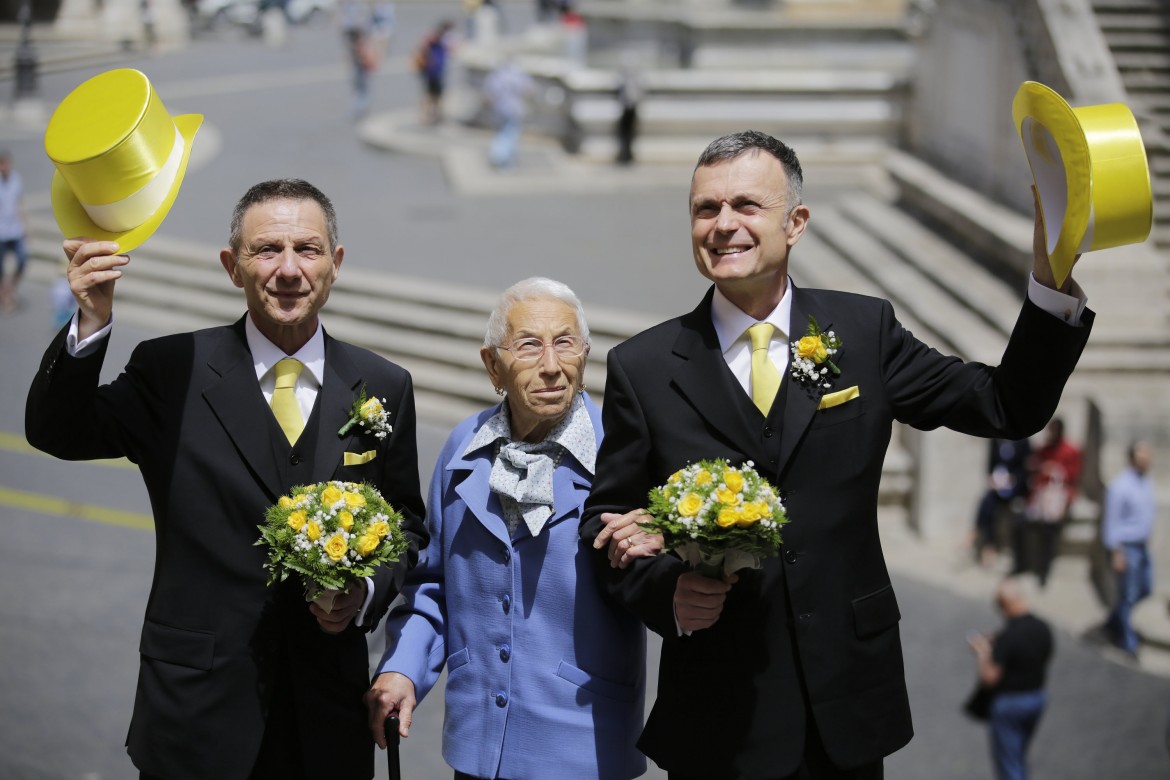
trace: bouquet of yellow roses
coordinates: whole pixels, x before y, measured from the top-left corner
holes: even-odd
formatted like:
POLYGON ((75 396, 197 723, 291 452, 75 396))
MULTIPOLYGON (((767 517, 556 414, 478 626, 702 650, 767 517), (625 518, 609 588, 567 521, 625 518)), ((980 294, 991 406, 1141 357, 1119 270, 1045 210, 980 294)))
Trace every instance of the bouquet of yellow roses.
POLYGON ((376 566, 398 560, 408 545, 401 528, 403 516, 391 507, 374 487, 366 483, 331 481, 308 486, 298 486, 267 510, 265 524, 260 526, 261 536, 256 545, 268 545, 268 559, 264 566, 269 572, 268 585, 287 579, 294 572, 300 574, 306 584, 307 600, 316 600, 322 592, 344 590, 349 584, 373 574, 376 566))
POLYGON ((751 460, 737 468, 722 460, 699 460, 672 474, 666 484, 651 490, 647 508, 652 517, 639 525, 645 530, 663 535, 665 546, 674 550, 704 575, 715 577, 741 569, 759 567, 759 558, 777 555, 781 544, 781 527, 788 519, 781 501, 773 487, 755 471, 751 460))

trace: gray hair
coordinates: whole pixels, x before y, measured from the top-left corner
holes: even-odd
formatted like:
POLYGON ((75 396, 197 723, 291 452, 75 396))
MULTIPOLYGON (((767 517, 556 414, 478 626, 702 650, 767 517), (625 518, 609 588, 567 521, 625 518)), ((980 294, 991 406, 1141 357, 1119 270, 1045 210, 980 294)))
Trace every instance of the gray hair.
POLYGON ((338 237, 336 213, 330 199, 312 184, 301 179, 286 178, 266 181, 252 186, 241 198, 234 207, 231 221, 229 245, 233 251, 239 252, 243 240, 242 229, 244 215, 252 206, 276 200, 284 200, 301 201, 310 200, 318 204, 325 219, 329 249, 331 253, 336 250, 338 237))
POLYGON ((485 347, 499 348, 507 336, 508 324, 508 317, 514 305, 522 301, 539 300, 556 300, 567 304, 575 310, 578 333, 588 344, 590 340, 589 330, 581 302, 572 290, 564 283, 544 277, 530 277, 514 284, 503 292, 488 319, 484 342, 485 347))
POLYGON ((803 175, 801 166, 796 154, 789 146, 769 135, 758 131, 748 130, 723 136, 711 142, 699 157, 695 169, 729 161, 747 153, 757 154, 762 151, 768 153, 780 162, 785 174, 787 185, 786 197, 788 213, 802 202, 803 175))

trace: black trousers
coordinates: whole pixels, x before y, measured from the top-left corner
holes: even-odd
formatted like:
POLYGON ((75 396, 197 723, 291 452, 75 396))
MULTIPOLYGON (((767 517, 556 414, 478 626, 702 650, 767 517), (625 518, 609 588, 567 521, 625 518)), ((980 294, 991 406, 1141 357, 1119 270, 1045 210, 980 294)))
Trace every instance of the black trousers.
MULTIPOLYGON (((834 765, 825 751, 821 738, 810 713, 806 720, 806 738, 804 754, 800 765, 795 773, 773 780, 884 780, 884 768, 882 760, 849 770, 842 770, 834 765)), ((668 780, 718 780, 715 778, 703 777, 673 772, 668 772, 668 780)))

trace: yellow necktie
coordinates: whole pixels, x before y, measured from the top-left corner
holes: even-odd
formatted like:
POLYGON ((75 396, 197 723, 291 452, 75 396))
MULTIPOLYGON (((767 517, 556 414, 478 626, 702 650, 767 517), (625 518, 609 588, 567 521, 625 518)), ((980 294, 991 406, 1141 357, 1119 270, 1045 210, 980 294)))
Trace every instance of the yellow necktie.
POLYGON ((775 327, 768 323, 756 323, 747 329, 752 344, 751 377, 752 399, 763 415, 767 416, 781 384, 781 375, 767 353, 775 327))
POLYGON ((297 378, 304 366, 300 361, 290 358, 279 360, 275 367, 275 386, 270 405, 279 425, 291 444, 295 443, 304 426, 301 410, 294 391, 297 378))

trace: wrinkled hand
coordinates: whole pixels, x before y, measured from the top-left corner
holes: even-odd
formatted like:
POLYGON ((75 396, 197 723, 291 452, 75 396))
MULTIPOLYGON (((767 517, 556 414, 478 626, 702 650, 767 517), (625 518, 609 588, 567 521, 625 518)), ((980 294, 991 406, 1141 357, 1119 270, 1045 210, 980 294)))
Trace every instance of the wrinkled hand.
MULTIPOLYGON (((1062 286, 1057 286, 1048 255, 1046 243, 1046 229, 1037 189, 1033 184, 1032 189, 1034 204, 1033 275, 1038 283, 1050 288, 1067 294, 1072 287, 1072 278, 1071 269, 1062 286)), ((1074 258, 1074 266, 1082 255, 1078 254, 1074 258)), ((1054 228, 1059 230, 1059 224, 1054 228)))
POLYGON ((1125 572, 1128 565, 1125 553, 1123 549, 1119 548, 1112 551, 1112 567, 1116 573, 1121 574, 1125 572))
POLYGON ((722 581, 704 576, 694 571, 689 571, 678 577, 674 598, 675 615, 680 629, 688 632, 708 628, 715 624, 720 616, 728 593, 731 587, 739 578, 735 575, 725 575, 722 581))
POLYGON ((112 314, 115 281, 122 276, 121 267, 129 263, 129 256, 115 254, 118 249, 118 243, 105 241, 94 241, 84 238, 72 238, 63 241, 63 248, 68 260, 67 277, 79 310, 79 340, 86 338, 99 330, 109 322, 112 314))
POLYGON ((316 618, 320 627, 328 633, 341 633, 355 619, 365 601, 367 589, 367 583, 362 579, 337 596, 334 601, 331 610, 327 611, 316 603, 310 603, 309 607, 310 611, 316 618))
POLYGON ((654 557, 664 548, 662 535, 645 532, 637 524, 639 519, 648 515, 644 509, 636 509, 624 514, 610 513, 602 513, 601 519, 605 526, 594 541, 594 549, 600 549, 608 544, 607 552, 611 567, 625 569, 635 558, 654 557))
POLYGON ((412 720, 413 709, 416 705, 415 688, 413 682, 406 676, 396 672, 387 672, 377 676, 364 698, 369 714, 369 727, 378 746, 383 749, 387 747, 384 728, 385 719, 394 713, 399 717, 399 735, 404 738, 409 737, 409 730, 412 720))

